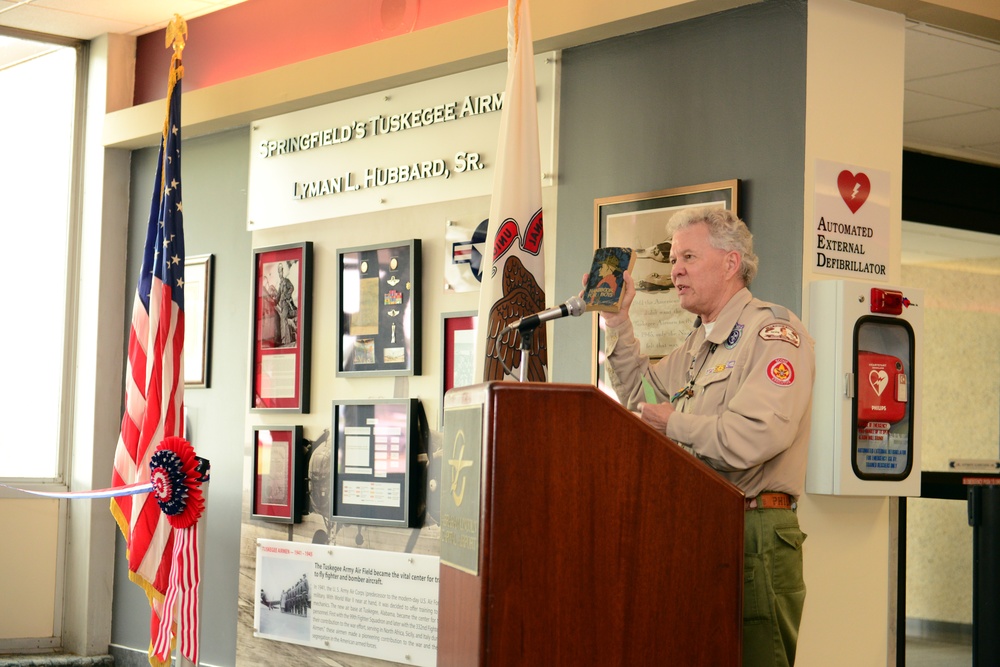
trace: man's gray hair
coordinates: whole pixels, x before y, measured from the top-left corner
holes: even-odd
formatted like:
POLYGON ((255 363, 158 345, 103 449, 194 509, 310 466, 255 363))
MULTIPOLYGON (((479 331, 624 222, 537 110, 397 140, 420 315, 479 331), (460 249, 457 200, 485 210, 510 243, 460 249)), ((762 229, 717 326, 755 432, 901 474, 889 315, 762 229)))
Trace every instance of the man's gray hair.
POLYGON ((700 223, 705 223, 709 231, 710 246, 727 252, 736 251, 741 255, 741 269, 740 276, 748 288, 757 274, 759 257, 753 252, 753 237, 745 223, 729 210, 717 207, 685 209, 673 215, 667 224, 666 229, 668 239, 672 239, 676 231, 700 223))

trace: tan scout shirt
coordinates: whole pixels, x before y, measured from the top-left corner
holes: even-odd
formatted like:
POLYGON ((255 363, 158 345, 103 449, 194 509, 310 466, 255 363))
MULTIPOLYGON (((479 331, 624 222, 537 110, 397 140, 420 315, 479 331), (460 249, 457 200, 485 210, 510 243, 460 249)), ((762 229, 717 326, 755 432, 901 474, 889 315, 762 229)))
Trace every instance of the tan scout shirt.
POLYGON ((608 377, 621 402, 632 410, 645 400, 641 380, 644 375, 655 390, 659 403, 686 389, 674 403, 676 411, 669 419, 666 436, 686 446, 751 498, 764 490, 785 492, 797 497, 803 493, 810 425, 815 360, 813 342, 800 320, 785 308, 753 298, 749 290, 744 288, 729 301, 716 321, 709 336, 701 323, 679 348, 650 367, 648 357, 642 355, 630 321, 607 329, 606 344, 608 377))

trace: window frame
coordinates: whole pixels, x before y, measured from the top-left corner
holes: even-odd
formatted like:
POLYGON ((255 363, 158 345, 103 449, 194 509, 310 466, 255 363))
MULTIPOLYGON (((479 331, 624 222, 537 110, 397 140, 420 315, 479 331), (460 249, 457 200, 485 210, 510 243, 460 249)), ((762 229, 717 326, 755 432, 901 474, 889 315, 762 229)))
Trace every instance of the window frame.
MULTIPOLYGON (((87 127, 86 118, 90 44, 83 40, 0 26, 0 36, 36 42, 75 50, 75 95, 73 101, 69 173, 67 181, 65 276, 61 374, 62 388, 57 409, 59 414, 55 475, 51 477, 16 478, 11 480, 22 488, 44 491, 65 491, 69 489, 73 459, 73 444, 76 404, 76 360, 78 329, 84 163, 87 127)), ((67 586, 71 576, 67 572, 67 542, 69 530, 68 500, 59 500, 56 521, 56 539, 55 578, 51 633, 50 637, 0 638, 0 655, 16 652, 62 648, 65 625, 67 586)), ((0 502, 14 498, 23 498, 23 494, 0 488, 0 502)))

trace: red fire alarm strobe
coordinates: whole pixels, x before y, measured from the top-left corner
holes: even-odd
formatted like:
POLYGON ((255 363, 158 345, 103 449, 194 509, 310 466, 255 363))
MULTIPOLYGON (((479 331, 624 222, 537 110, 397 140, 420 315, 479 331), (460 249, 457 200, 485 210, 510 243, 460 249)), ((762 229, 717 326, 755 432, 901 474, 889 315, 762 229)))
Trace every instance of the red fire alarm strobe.
POLYGON ((901 315, 905 300, 901 291, 889 290, 873 287, 870 296, 870 309, 872 313, 895 315, 901 315))

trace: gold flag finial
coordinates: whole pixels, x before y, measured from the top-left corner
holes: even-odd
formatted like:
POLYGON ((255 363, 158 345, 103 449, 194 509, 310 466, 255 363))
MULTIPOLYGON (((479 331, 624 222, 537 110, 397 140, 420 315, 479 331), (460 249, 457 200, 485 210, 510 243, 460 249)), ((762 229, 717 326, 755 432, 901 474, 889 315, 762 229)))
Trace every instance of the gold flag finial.
POLYGON ((185 46, 188 33, 186 22, 179 14, 174 14, 174 17, 168 25, 166 29, 166 47, 173 47, 173 53, 171 57, 171 65, 169 81, 169 86, 171 89, 178 79, 183 76, 184 70, 182 63, 182 53, 185 46))
POLYGON ((180 57, 185 45, 188 34, 186 22, 179 14, 174 14, 174 17, 168 25, 166 31, 166 47, 173 47, 175 57, 180 57))

